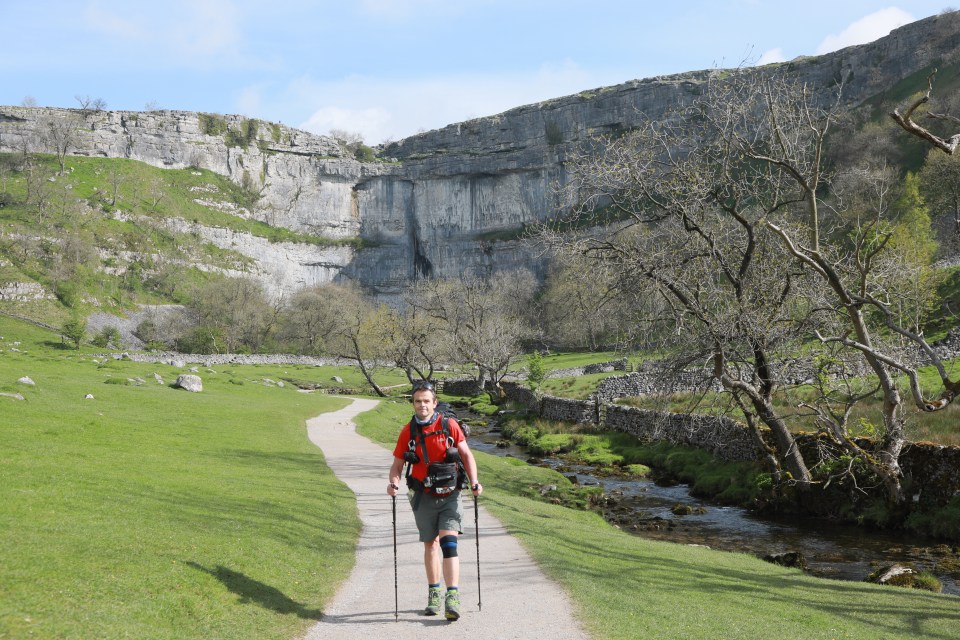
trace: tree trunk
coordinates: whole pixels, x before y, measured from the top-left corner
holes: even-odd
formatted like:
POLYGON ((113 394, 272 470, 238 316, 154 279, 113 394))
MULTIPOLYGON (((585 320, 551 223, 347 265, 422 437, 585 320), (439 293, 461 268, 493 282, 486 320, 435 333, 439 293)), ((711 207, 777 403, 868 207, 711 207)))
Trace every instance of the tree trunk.
POLYGON ((386 397, 387 395, 374 380, 371 373, 369 372, 362 359, 357 358, 357 361, 362 373, 378 397, 386 397))
POLYGON ((811 475, 800 452, 793 435, 783 419, 779 417, 770 403, 757 398, 750 398, 760 420, 770 428, 784 466, 791 475, 799 491, 806 491, 810 489, 811 483, 811 475))

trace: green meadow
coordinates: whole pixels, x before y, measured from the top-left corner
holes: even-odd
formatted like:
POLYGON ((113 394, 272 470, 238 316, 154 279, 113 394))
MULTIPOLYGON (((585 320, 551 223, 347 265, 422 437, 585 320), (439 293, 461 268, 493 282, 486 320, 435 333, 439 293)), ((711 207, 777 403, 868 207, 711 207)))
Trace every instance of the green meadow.
POLYGON ((359 525, 353 494, 327 469, 321 452, 306 439, 305 419, 349 404, 344 398, 299 393, 294 386, 271 384, 287 373, 304 379, 321 371, 254 366, 199 370, 205 389, 197 394, 170 388, 178 371, 169 366, 97 359, 85 351, 63 350, 52 335, 0 316, 0 393, 19 394, 25 398, 0 397, 0 638, 295 638, 321 616, 323 607, 352 566, 359 525), (34 386, 17 382, 23 375, 32 378, 34 386))
MULTIPOLYGON (((64 349, 56 336, 0 316, 0 392, 25 398, 0 397, 0 638, 252 638, 299 638, 316 621, 351 568, 360 527, 353 495, 330 473, 319 450, 306 438, 305 419, 346 405, 347 399, 299 392, 283 379, 325 381, 332 373, 324 367, 242 366, 199 368, 205 391, 195 394, 169 387, 179 370, 169 366, 99 358, 89 350, 64 349), (16 381, 29 375, 34 386, 16 381)), ((955 597, 874 585, 817 579, 748 556, 645 540, 614 529, 593 512, 572 510, 541 500, 539 486, 568 483, 562 475, 515 460, 477 454, 486 492, 481 500, 517 536, 543 568, 570 593, 576 613, 596 640, 650 638, 954 639, 960 620, 960 601, 955 597)), ((360 418, 361 432, 379 442, 391 445, 400 423, 409 418, 410 404, 388 400, 360 418)))

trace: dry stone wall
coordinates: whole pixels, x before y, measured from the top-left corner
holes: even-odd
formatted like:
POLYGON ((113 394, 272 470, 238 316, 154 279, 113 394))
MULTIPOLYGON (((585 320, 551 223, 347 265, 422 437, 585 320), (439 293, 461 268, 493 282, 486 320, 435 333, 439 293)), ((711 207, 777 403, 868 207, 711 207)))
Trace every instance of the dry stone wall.
MULTIPOLYGON (((509 400, 522 404, 545 419, 599 425, 605 428, 631 434, 644 442, 661 442, 704 449, 720 460, 731 462, 763 460, 757 438, 746 425, 725 417, 675 413, 647 410, 620 405, 595 397, 585 400, 568 399, 549 396, 538 397, 520 384, 505 382, 503 387, 509 400)), ((901 457, 901 464, 914 498, 922 507, 941 507, 960 494, 960 447, 951 447, 929 443, 908 443, 901 457)), ((800 434, 798 444, 804 452, 805 458, 815 463, 828 454, 842 455, 818 434, 800 434)), ((864 439, 860 444, 869 450, 874 444, 864 439)), ((768 438, 770 433, 764 428, 763 437, 768 438)), ((635 379, 632 374, 621 378, 635 379)))

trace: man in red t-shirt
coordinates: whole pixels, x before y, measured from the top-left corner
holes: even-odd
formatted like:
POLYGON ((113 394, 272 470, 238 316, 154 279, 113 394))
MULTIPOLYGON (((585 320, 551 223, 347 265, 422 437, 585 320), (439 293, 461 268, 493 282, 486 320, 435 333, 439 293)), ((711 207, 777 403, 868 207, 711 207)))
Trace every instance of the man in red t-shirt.
POLYGON ((415 457, 417 461, 411 465, 408 494, 418 528, 420 541, 424 543, 424 563, 428 585, 428 602, 424 615, 438 615, 442 591, 440 587, 441 575, 447 588, 444 600, 445 618, 456 621, 460 616, 459 575, 459 561, 457 549, 457 537, 462 531, 463 514, 459 486, 445 486, 430 471, 438 469, 432 464, 448 462, 448 449, 458 453, 474 496, 479 496, 483 489, 478 480, 476 463, 462 430, 455 420, 448 418, 447 435, 443 432, 440 415, 436 410, 438 402, 433 385, 429 383, 419 383, 414 387, 412 399, 415 413, 410 423, 403 427, 394 451, 394 459, 389 472, 388 496, 397 496, 406 457, 415 457))

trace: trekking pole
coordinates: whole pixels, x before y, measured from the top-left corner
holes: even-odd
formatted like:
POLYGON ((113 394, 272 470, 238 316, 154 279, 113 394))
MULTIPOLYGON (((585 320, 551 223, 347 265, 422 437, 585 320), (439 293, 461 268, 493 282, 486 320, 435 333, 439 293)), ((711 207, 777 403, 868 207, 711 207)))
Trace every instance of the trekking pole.
POLYGON ((478 592, 478 610, 482 611, 482 603, 480 581, 480 567, 479 544, 478 512, 478 501, 477 496, 474 496, 475 526, 475 535, 477 554, 477 570, 478 592))
POLYGON ((397 562, 396 512, 396 496, 392 496, 393 528, 393 540, 394 562, 395 584, 395 622, 398 622, 398 585, 397 562))

